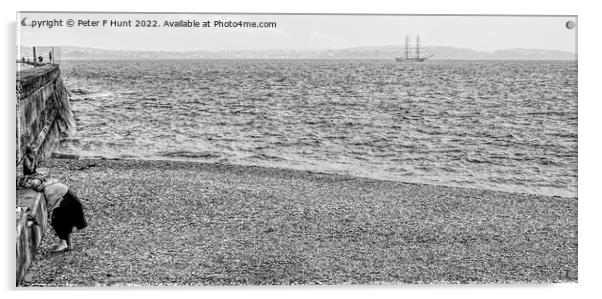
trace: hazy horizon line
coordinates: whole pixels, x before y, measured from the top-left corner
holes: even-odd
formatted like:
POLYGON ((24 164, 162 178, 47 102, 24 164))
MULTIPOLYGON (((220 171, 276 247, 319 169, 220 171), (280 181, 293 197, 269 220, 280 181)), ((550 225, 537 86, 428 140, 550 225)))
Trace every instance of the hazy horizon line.
MULTIPOLYGON (((209 50, 196 49, 192 50, 176 50, 130 49, 115 49, 101 48, 86 46, 62 45, 58 46, 34 46, 38 47, 77 48, 107 51, 139 52, 154 52, 158 53, 165 52, 179 53, 194 52, 225 52, 229 51, 236 52, 254 52, 277 51, 314 51, 337 50, 368 48, 374 48, 397 47, 402 48, 402 45, 392 45, 355 46, 342 47, 332 48, 312 48, 302 49, 284 48, 262 49, 231 49, 209 50)), ((554 49, 540 48, 502 48, 490 50, 482 50, 471 48, 440 45, 423 45, 422 49, 431 47, 435 48, 446 48, 470 50, 473 51, 491 53, 504 50, 538 50, 576 54, 578 51, 570 51, 554 49)), ((31 45, 19 45, 18 47, 30 48, 35 47, 31 45)))

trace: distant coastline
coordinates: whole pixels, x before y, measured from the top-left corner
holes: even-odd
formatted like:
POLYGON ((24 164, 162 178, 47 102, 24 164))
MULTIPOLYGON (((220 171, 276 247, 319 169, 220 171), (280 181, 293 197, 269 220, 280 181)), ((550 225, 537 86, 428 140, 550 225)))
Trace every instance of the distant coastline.
MULTIPOLYGON (((123 59, 131 60, 154 59, 393 59, 400 54, 401 48, 397 46, 354 47, 338 49, 292 50, 239 50, 217 51, 150 51, 128 50, 113 50, 68 46, 60 46, 60 60, 100 60, 123 59)), ((542 49, 503 49, 491 51, 483 51, 464 48, 437 46, 424 46, 422 52, 434 55, 432 60, 564 60, 577 61, 577 54, 573 52, 542 49)), ((22 46, 21 50, 22 56, 26 56, 31 47, 22 46)))

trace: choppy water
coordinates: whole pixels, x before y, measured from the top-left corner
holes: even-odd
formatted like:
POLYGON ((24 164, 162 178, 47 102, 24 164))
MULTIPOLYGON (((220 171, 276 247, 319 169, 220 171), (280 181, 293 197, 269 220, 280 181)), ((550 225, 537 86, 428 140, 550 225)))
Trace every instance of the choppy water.
POLYGON ((62 142, 60 151, 89 156, 207 161, 325 171, 392 180, 575 197, 577 186, 577 62, 553 62, 435 61, 419 64, 402 64, 389 61, 334 61, 246 60, 200 61, 65 61, 61 66, 66 85, 71 90, 78 131, 77 135, 62 142))

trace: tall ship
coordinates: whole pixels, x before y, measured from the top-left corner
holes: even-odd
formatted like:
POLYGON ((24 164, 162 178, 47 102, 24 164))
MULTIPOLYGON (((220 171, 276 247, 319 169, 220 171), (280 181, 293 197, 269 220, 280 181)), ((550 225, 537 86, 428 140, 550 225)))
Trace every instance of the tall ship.
POLYGON ((408 35, 406 35, 405 38, 405 45, 403 48, 402 57, 397 57, 395 58, 397 62, 423 62, 428 59, 432 57, 434 55, 424 56, 426 57, 421 57, 420 41, 420 37, 418 34, 416 37, 416 44, 414 48, 414 52, 415 56, 410 55, 412 51, 411 48, 410 43, 410 39, 408 35))

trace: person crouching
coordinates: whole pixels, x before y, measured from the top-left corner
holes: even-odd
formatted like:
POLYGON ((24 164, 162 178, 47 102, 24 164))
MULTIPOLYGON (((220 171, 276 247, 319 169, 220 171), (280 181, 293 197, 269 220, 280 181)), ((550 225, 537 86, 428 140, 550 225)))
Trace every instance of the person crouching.
POLYGON ((83 208, 79 199, 73 191, 67 186, 57 181, 48 183, 44 185, 44 195, 48 204, 49 218, 53 228, 60 240, 60 244, 56 246, 53 251, 57 252, 73 250, 73 245, 71 235, 74 229, 81 230, 87 226, 87 223, 83 212, 83 208))
POLYGON ((43 192, 46 201, 48 212, 48 218, 53 229, 57 235, 60 241, 58 245, 53 248, 52 252, 61 252, 73 250, 73 244, 71 236, 75 229, 81 230, 88 226, 84 215, 82 203, 74 192, 67 186, 54 179, 47 179, 42 174, 36 173, 29 176, 25 176, 22 181, 21 186, 27 188, 31 188, 39 192, 43 192))

